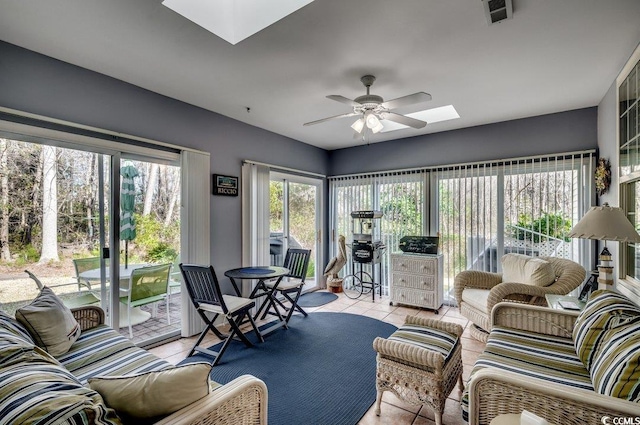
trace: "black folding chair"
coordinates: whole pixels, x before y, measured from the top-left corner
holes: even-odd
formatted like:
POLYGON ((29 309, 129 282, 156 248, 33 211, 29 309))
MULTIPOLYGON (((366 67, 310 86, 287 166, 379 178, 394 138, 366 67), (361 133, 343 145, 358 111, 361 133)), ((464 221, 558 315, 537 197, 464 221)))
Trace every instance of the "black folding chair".
MULTIPOLYGON (((310 250, 289 248, 286 254, 283 266, 291 271, 277 285, 275 290, 276 294, 280 294, 292 304, 287 308, 276 296, 269 299, 269 305, 262 317, 264 319, 267 313, 279 315, 278 305, 283 309, 288 312, 285 318, 287 324, 296 309, 306 317, 308 315, 298 304, 305 281, 311 252, 310 250), (270 312, 270 308, 276 309, 276 312, 270 312)), ((273 288, 277 281, 265 282, 266 286, 273 288)))
POLYGON ((207 326, 201 333, 198 339, 187 357, 191 356, 195 351, 214 357, 213 366, 217 364, 231 341, 235 336, 249 348, 253 345, 240 329, 240 324, 246 316, 260 342, 264 341, 249 311, 255 304, 253 300, 237 296, 222 294, 218 280, 212 266, 204 266, 180 264, 179 267, 183 276, 185 285, 191 300, 199 314, 207 326), (218 352, 204 348, 198 347, 206 334, 210 330, 224 342, 221 348, 218 352), (232 330, 229 335, 224 335, 213 325, 219 315, 225 316, 232 330), (214 313, 213 318, 209 318, 206 313, 214 313))

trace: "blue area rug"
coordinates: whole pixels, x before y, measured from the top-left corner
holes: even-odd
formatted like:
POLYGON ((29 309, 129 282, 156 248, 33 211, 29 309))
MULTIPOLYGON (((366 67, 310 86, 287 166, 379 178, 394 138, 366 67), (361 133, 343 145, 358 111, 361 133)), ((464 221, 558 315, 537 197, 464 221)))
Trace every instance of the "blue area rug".
MULTIPOLYGON (((375 379, 376 361, 372 343, 376 336, 387 337, 396 330, 395 326, 372 318, 344 313, 316 312, 306 317, 294 315, 289 323, 289 329, 279 329, 265 337, 265 342, 258 344, 254 334, 248 334, 255 346, 248 348, 240 342, 232 342, 217 366, 213 368, 211 375, 213 380, 224 384, 243 374, 251 374, 263 380, 268 388, 268 418, 270 425, 354 425, 360 420, 374 402, 376 397, 375 379)), ((196 355, 181 362, 210 361, 206 356, 196 355)))
POLYGON ((302 307, 315 307, 324 305, 329 303, 337 299, 338 297, 336 294, 327 292, 311 292, 302 295, 298 301, 298 305, 302 307))

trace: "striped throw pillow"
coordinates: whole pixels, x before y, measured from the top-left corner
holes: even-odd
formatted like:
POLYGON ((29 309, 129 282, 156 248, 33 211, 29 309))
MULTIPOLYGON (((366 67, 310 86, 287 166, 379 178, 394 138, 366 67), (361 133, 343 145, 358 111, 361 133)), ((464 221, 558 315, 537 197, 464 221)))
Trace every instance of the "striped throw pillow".
POLYGON ((112 425, 121 424, 120 420, 112 409, 107 408, 99 394, 92 390, 81 385, 76 378, 47 353, 38 347, 3 338, 0 351, 0 423, 13 424, 62 425, 96 424, 101 425, 112 425))
POLYGON ((20 323, 14 318, 10 316, 4 312, 0 311, 0 330, 10 332, 23 339, 30 344, 35 344, 27 329, 20 323))
POLYGON ((640 308, 622 295, 608 290, 599 290, 592 293, 585 307, 578 316, 573 332, 573 339, 577 354, 587 369, 591 372, 591 367, 601 348, 606 332, 626 325, 640 316, 640 308))
POLYGON ((640 403, 640 316, 626 324, 604 332, 603 342, 592 364, 591 375, 593 386, 598 393, 640 403))

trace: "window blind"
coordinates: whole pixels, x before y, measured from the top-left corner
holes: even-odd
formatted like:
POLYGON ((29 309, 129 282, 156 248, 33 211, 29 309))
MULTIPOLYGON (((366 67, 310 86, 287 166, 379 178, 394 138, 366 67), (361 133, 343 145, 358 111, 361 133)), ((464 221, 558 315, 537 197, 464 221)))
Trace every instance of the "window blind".
MULTIPOLYGON (((594 245, 582 240, 571 240, 566 236, 572 227, 595 201, 592 175, 594 170, 595 151, 579 152, 437 167, 374 174, 330 177, 330 211, 333 242, 339 234, 345 235, 348 244, 351 239, 350 212, 363 209, 378 209, 385 213, 381 221, 382 239, 389 252, 397 251, 400 237, 412 235, 440 235, 440 251, 444 256, 444 293, 452 300, 453 280, 460 271, 470 269, 501 272, 500 259, 505 253, 520 253, 539 256, 552 256, 572 259, 589 269, 595 265, 594 245)), ((384 292, 388 293, 389 272, 388 255, 383 260, 382 284, 384 292)), ((351 273, 351 265, 349 260, 342 275, 351 273)), ((334 256, 337 248, 334 242, 331 248, 334 256)))

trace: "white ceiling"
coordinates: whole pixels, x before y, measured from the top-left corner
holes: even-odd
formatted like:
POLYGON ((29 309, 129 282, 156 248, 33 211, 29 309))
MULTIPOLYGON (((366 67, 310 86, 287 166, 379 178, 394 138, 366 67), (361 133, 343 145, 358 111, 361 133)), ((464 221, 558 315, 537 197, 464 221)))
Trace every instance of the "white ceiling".
MULTIPOLYGON (((306 143, 331 150, 360 143, 352 138, 352 117, 303 128, 305 122, 349 112, 349 106, 327 99, 326 95, 337 94, 352 98, 366 93, 358 78, 369 73, 378 77, 371 91, 387 100, 420 91, 428 92, 434 97, 428 106, 454 105, 462 118, 430 125, 421 130, 407 129, 374 135, 370 143, 592 106, 600 102, 640 39, 640 0, 513 0, 514 18, 488 27, 481 0, 317 0, 234 46, 163 6, 160 0, 0 0, 0 39, 72 63, 306 143)), ((423 104, 418 108, 399 110, 402 114, 425 108, 423 104)))

